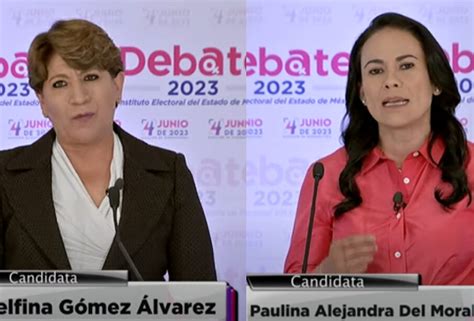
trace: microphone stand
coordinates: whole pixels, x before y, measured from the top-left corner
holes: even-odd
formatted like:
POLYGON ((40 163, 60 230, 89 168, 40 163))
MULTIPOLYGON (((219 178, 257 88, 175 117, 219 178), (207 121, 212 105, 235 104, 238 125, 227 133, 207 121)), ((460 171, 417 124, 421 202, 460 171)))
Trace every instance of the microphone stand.
POLYGON ((319 183, 322 178, 324 174, 324 165, 320 162, 316 162, 313 167, 314 186, 312 198, 311 209, 310 215, 307 235, 304 255, 302 269, 302 273, 306 273, 307 269, 309 253, 310 248, 311 244, 311 239, 313 227, 316 208, 316 200, 319 183))
POLYGON ((109 198, 110 205, 112 209, 113 213, 113 218, 115 231, 115 235, 114 239, 116 242, 122 254, 127 262, 133 273, 135 277, 138 281, 143 281, 143 279, 137 268, 125 247, 121 240, 120 233, 118 225, 118 217, 117 213, 120 202, 120 191, 123 187, 124 184, 123 179, 119 178, 112 187, 111 187, 106 191, 109 198))

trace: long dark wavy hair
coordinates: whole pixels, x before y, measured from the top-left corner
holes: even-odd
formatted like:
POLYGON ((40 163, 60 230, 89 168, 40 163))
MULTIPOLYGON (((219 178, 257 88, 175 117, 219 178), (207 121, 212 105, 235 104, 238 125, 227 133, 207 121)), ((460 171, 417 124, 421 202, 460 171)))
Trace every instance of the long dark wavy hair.
POLYGON ((434 197, 447 211, 467 195, 471 203, 471 193, 468 186, 465 168, 468 152, 466 136, 462 126, 455 116, 455 108, 460 102, 460 96, 454 75, 447 58, 442 48, 427 28, 415 20, 396 13, 386 13, 376 17, 365 31, 358 37, 351 51, 348 77, 345 96, 346 102, 346 113, 343 120, 347 125, 342 132, 342 139, 348 155, 348 160, 339 177, 339 187, 345 199, 335 206, 335 217, 339 217, 346 212, 359 206, 362 202, 360 191, 355 180, 356 175, 360 172, 363 162, 370 151, 378 145, 379 141, 378 125, 360 99, 361 72, 361 49, 368 39, 376 32, 388 27, 406 31, 413 35, 420 43, 425 55, 429 77, 433 85, 441 90, 441 94, 432 98, 431 111, 431 133, 428 144, 428 149, 430 157, 434 141, 439 138, 444 141, 446 148, 437 166, 442 171, 441 179, 452 186, 452 194, 444 195, 438 187, 434 191, 434 197))

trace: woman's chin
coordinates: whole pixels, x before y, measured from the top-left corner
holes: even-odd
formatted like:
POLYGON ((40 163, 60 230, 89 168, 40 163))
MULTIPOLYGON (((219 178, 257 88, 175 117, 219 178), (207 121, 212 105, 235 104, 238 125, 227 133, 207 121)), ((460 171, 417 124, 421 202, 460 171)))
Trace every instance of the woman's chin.
POLYGON ((89 131, 78 131, 71 134, 65 135, 57 135, 58 139, 61 144, 74 145, 79 146, 94 145, 104 140, 105 135, 89 131))

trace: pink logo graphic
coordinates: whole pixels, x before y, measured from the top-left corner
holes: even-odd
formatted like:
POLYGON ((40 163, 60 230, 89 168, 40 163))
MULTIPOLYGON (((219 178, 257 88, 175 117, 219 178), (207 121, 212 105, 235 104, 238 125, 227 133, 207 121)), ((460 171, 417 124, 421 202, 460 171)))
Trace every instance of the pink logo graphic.
MULTIPOLYGON (((147 53, 138 47, 132 46, 121 46, 121 53, 122 59, 125 65, 125 75, 130 76, 137 75, 145 71, 157 76, 191 76, 196 74, 209 77, 221 76, 227 74, 238 76, 242 75, 251 76, 266 76, 273 77, 283 75, 296 77, 301 76, 327 76, 331 73, 340 76, 346 76, 348 72, 349 53, 342 51, 331 54, 323 48, 318 48, 312 51, 301 49, 290 49, 286 52, 280 53, 271 52, 265 47, 259 47, 256 52, 244 51, 232 46, 227 48, 207 47, 203 48, 198 52, 190 52, 178 44, 173 46, 171 50, 160 49, 147 53)), ((454 72, 458 74, 468 74, 474 71, 474 51, 462 48, 459 42, 453 42, 446 53, 454 72)), ((5 77, 9 74, 18 79, 27 78, 27 53, 18 51, 14 56, 15 60, 10 63, 4 58, 0 57, 0 78, 5 77)))
POLYGON ((189 129, 189 121, 186 119, 141 119, 142 129, 144 133, 144 138, 187 138, 189 135, 188 127, 189 129))
POLYGON ((9 138, 36 138, 41 136, 47 132, 48 130, 52 128, 52 122, 48 119, 31 119, 27 120, 19 119, 9 119, 8 122, 9 138))
POLYGON ((290 135, 294 135, 296 130, 296 119, 291 119, 285 118, 284 121, 285 125, 285 129, 288 130, 290 135))
POLYGON ((220 124, 224 121, 220 120, 209 119, 208 123, 210 126, 210 131, 213 136, 219 136, 221 132, 222 128, 222 124, 220 124))
POLYGON ((283 119, 284 129, 283 137, 331 137, 332 133, 332 120, 329 118, 293 118, 286 117, 283 119))
POLYGON ((210 133, 209 137, 241 138, 254 137, 258 137, 262 136, 263 132, 263 120, 259 118, 253 119, 220 119, 219 120, 211 119, 208 121, 210 133))

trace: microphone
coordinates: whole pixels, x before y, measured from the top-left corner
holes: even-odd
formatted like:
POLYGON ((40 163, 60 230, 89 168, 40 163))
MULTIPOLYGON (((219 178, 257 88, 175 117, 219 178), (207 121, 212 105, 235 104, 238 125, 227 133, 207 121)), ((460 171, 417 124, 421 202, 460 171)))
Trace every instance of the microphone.
MULTIPOLYGON (((118 209, 120 202, 120 191, 123 187, 124 186, 124 182, 122 178, 118 178, 113 186, 107 189, 106 192, 108 196, 110 205, 112 209, 116 211, 118 209)), ((116 218, 114 215, 114 219, 116 218)))
POLYGON ((400 192, 396 192, 393 197, 393 209, 396 215, 403 207, 404 209, 406 205, 403 200, 403 194, 400 192))
POLYGON ((143 279, 137 268, 125 247, 121 240, 120 234, 118 226, 118 218, 117 211, 120 204, 120 191, 124 186, 124 181, 122 178, 118 178, 115 182, 114 186, 111 187, 106 190, 107 195, 109 199, 110 206, 113 212, 113 218, 115 231, 115 235, 114 239, 116 242, 122 254, 126 260, 134 275, 137 280, 143 281, 143 279))
POLYGON ((319 183, 322 178, 324 174, 324 165, 320 162, 316 162, 313 167, 312 173, 314 178, 314 186, 310 214, 308 229, 306 240, 305 250, 303 260, 302 273, 306 273, 307 269, 309 253, 311 244, 311 239, 312 233, 315 214, 316 209, 315 205, 319 183))

